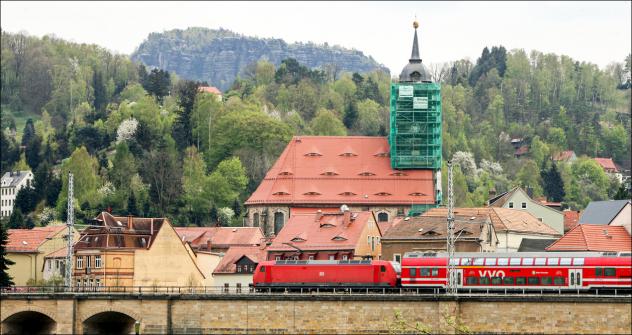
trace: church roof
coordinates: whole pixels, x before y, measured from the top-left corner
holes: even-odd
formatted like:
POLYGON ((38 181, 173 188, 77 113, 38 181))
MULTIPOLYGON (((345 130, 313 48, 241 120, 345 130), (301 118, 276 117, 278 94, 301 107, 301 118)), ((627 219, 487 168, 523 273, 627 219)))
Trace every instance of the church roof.
POLYGON ((418 40, 417 31, 418 23, 415 21, 414 25, 415 29, 411 57, 408 64, 404 67, 399 77, 400 82, 430 82, 431 80, 429 72, 423 64, 419 54, 418 40))

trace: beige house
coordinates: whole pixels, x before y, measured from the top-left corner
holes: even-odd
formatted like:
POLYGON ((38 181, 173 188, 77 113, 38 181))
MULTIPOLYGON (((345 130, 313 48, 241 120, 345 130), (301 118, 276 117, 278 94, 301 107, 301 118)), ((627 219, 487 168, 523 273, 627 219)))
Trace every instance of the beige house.
MULTIPOLYGON (((548 239, 561 237, 562 235, 536 218, 528 212, 514 209, 489 207, 483 208, 456 208, 454 211, 455 216, 473 217, 483 215, 488 215, 494 227, 498 242, 496 248, 496 252, 516 252, 519 248, 523 238, 538 239, 548 239)), ((437 216, 447 218, 447 208, 443 207, 431 209, 422 215, 424 216, 437 216)))
POLYGON ((560 234, 564 234, 564 216, 563 212, 554 209, 530 198, 526 192, 521 187, 516 187, 511 190, 495 197, 489 200, 489 207, 493 207, 515 209, 525 211, 531 214, 536 218, 550 227, 560 234))
MULTIPOLYGON (((36 227, 32 229, 8 229, 7 258, 14 262, 14 265, 9 266, 8 272, 16 286, 23 286, 44 280, 44 264, 45 256, 54 251, 58 250, 66 245, 67 227, 64 225, 54 225, 43 227, 36 227)), ((74 239, 78 239, 78 234, 75 234, 74 239)))
POLYGON ((84 230, 75 246, 75 257, 73 279, 77 286, 194 286, 203 285, 204 275, 197 265, 196 255, 187 243, 183 242, 166 218, 157 218, 119 217, 103 211, 92 223, 98 227, 91 227, 84 230))

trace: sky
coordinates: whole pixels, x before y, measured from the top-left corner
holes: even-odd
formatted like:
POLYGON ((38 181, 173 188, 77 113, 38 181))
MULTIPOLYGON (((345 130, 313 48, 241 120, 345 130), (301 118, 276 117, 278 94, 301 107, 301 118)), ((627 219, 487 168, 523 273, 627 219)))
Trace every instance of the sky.
POLYGON ((413 33, 412 23, 416 17, 420 24, 419 33, 421 57, 426 64, 435 64, 467 58, 475 62, 484 47, 503 45, 508 51, 516 48, 567 55, 577 60, 594 63, 603 68, 611 62, 622 62, 631 51, 632 2, 358 2, 90 2, 11 2, 1 1, 1 29, 11 32, 25 31, 34 36, 53 35, 76 42, 97 44, 117 53, 131 54, 149 33, 190 27, 225 28, 244 35, 266 38, 280 38, 289 43, 300 41, 342 46, 362 51, 390 69, 392 74, 399 73, 410 57, 413 33))

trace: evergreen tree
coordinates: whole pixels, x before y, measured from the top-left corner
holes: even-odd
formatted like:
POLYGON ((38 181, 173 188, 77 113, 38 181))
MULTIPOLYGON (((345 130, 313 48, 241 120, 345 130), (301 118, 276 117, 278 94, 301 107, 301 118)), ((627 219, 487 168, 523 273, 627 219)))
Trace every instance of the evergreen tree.
POLYGON ((217 223, 218 219, 218 211, 214 204, 210 211, 210 215, 211 225, 213 225, 217 223))
POLYGON ((22 140, 21 144, 26 147, 30 142, 36 135, 36 134, 33 121, 30 117, 26 123, 23 132, 22 140))
POLYGON ((241 203, 238 201, 240 200, 236 198, 234 201, 232 208, 235 214, 235 217, 239 218, 241 215, 241 203))
POLYGON ((356 104, 352 101, 348 104, 344 117, 343 122, 348 129, 350 129, 354 126, 356 121, 358 117, 358 112, 356 104))
POLYGON ((19 160, 19 150, 15 142, 12 138, 5 136, 5 132, 0 129, 0 152, 2 153, 0 156, 0 171, 5 171, 9 169, 9 167, 19 160))
POLYGON ((103 76, 101 72, 95 69, 93 73, 92 84, 94 92, 93 106, 97 114, 101 113, 104 109, 107 102, 106 100, 107 98, 106 88, 103 80, 103 76))
POLYGON ((19 209, 23 213, 29 213, 34 210, 37 205, 38 200, 38 192, 34 188, 30 187, 24 187, 19 190, 16 196, 14 204, 14 209, 19 209))
POLYGON ((139 215, 137 208, 136 199, 134 193, 135 192, 130 192, 130 196, 128 198, 127 209, 128 215, 137 216, 139 215))
POLYGON ((14 285, 12 279, 9 275, 7 271, 10 265, 16 264, 5 256, 7 255, 6 249, 6 245, 8 244, 8 230, 5 224, 0 223, 0 287, 6 287, 14 285))
POLYGON ((619 186, 619 187, 616 194, 614 196, 614 200, 631 200, 632 198, 632 193, 626 187, 625 183, 624 183, 619 186))
POLYGON ((173 137, 177 144, 179 149, 182 150, 192 144, 193 144, 193 139, 191 123, 191 116, 195 103, 196 96, 198 92, 199 83, 194 81, 185 81, 179 84, 177 89, 179 105, 181 106, 181 110, 178 114, 177 119, 173 126, 173 137))
POLYGON ((558 170, 554 162, 548 170, 542 170, 541 173, 544 186, 544 192, 549 200, 556 202, 560 202, 564 199, 565 195, 564 187, 564 183, 558 170))
POLYGON ((24 227, 27 229, 33 229, 35 226, 35 224, 31 216, 27 216, 27 218, 25 222, 24 227))
POLYGON ((14 209, 10 217, 8 224, 8 228, 11 229, 20 229, 24 228, 24 221, 22 213, 19 208, 14 208, 14 209))
POLYGON ((33 169, 37 169, 40 163, 41 158, 40 157, 41 140, 39 136, 35 135, 32 139, 27 145, 25 150, 25 154, 26 160, 29 166, 33 169))

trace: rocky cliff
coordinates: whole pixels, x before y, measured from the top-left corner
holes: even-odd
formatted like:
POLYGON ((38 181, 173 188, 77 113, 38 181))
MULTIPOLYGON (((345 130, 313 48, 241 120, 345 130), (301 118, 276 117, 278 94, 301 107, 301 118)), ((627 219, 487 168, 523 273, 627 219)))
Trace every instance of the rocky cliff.
POLYGON ((132 55, 133 59, 153 67, 157 67, 174 72, 183 78, 204 81, 223 90, 228 89, 242 69, 248 65, 259 60, 266 60, 278 66, 284 58, 294 58, 300 63, 311 68, 320 68, 328 64, 336 64, 341 71, 358 72, 366 72, 379 69, 388 72, 387 68, 379 64, 371 56, 366 56, 360 51, 310 43, 298 43, 288 44, 280 39, 262 39, 240 35, 225 29, 189 28, 185 30, 178 29, 160 33, 151 33, 132 55))

